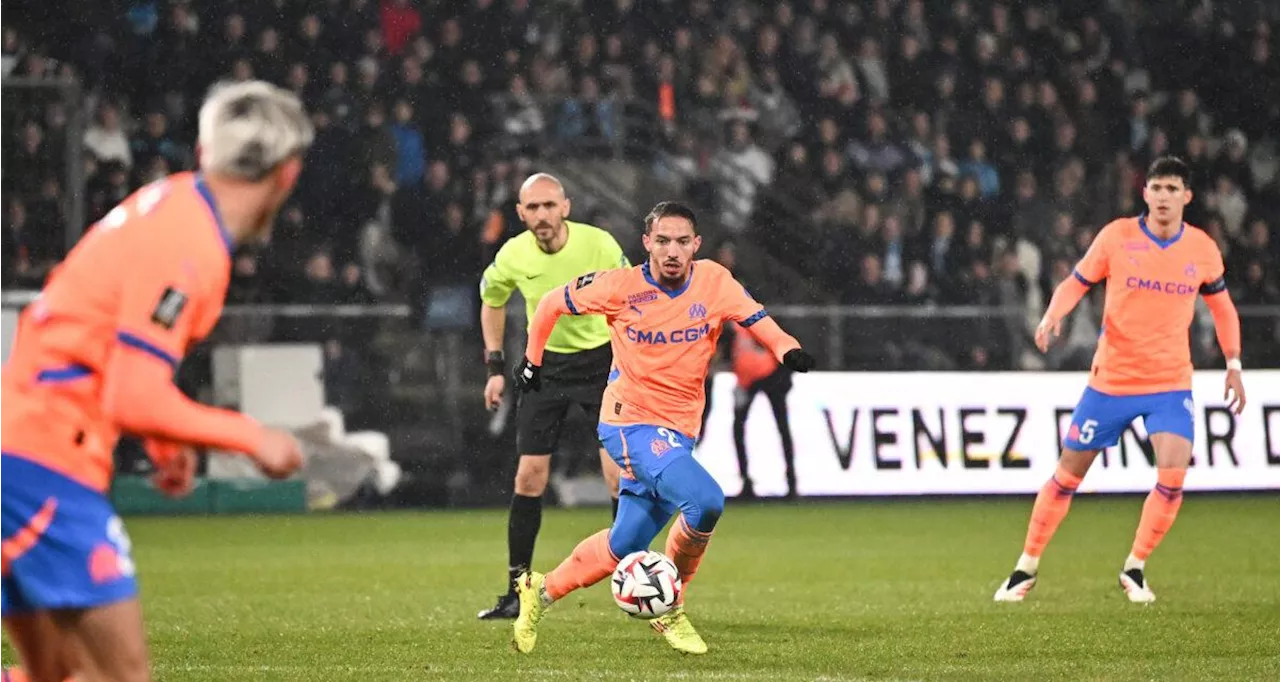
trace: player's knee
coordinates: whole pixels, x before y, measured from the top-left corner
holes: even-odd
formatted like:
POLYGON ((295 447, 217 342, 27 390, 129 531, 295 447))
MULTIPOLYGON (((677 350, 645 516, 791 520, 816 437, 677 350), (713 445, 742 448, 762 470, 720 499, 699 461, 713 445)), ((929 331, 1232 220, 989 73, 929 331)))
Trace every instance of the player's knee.
POLYGON ((550 470, 549 464, 550 456, 529 456, 521 456, 517 469, 514 487, 517 495, 536 497, 543 494, 548 483, 550 470))
POLYGON ((647 549, 651 538, 644 538, 634 529, 623 528, 615 526, 610 532, 608 541, 610 550, 614 557, 620 559, 632 553, 647 549))
POLYGON ((683 511, 687 522, 696 530, 703 533, 707 533, 713 530, 724 511, 725 497, 719 485, 713 484, 699 487, 683 511))

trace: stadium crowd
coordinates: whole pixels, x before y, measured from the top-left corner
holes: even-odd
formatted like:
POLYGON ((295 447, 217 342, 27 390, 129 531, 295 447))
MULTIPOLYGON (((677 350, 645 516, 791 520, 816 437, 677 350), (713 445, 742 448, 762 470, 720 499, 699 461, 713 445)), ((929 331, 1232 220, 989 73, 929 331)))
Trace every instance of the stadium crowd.
MULTIPOLYGON (((92 114, 83 138, 86 196, 64 195, 69 103, 54 97, 6 94, 4 118, 4 282, 33 287, 62 253, 66 202, 83 200, 90 221, 143 182, 191 166, 195 113, 205 88, 216 79, 264 78, 289 86, 303 96, 318 131, 305 176, 270 245, 244 249, 235 260, 231 298, 237 302, 350 302, 466 298, 495 247, 520 229, 512 207, 515 189, 544 153, 626 158, 679 187, 731 239, 759 244, 841 303, 1002 305, 1027 310, 1005 342, 974 350, 961 363, 979 367, 1019 366, 1027 326, 1101 226, 1112 217, 1140 213, 1143 169, 1155 156, 1175 152, 1193 165, 1197 195, 1188 218, 1211 233, 1226 256, 1233 295, 1240 305, 1280 303, 1280 178, 1275 162, 1280 126, 1280 70, 1275 5, 1245 2, 1083 0, 1066 4, 962 0, 935 6, 922 0, 797 1, 629 0, 274 0, 204 3, 183 0, 106 3, 80 1, 26 5, 4 16, 4 78, 73 77, 83 84, 92 114)), ((1097 335, 1097 300, 1092 315, 1078 315, 1049 367, 1080 366, 1097 335)), ((1280 361, 1272 355, 1273 322, 1245 317, 1246 363, 1280 361)), ((1213 353, 1210 333, 1197 350, 1213 353)))

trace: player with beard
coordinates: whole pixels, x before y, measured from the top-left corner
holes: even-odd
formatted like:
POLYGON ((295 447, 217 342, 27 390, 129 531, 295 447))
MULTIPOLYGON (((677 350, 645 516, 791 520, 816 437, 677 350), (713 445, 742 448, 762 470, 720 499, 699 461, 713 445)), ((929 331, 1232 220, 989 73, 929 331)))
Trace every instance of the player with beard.
MULTIPOLYGON (((598 436, 622 471, 618 511, 613 526, 584 539, 566 560, 546 575, 532 571, 519 577, 520 613, 514 626, 513 640, 518 652, 529 653, 536 645, 538 624, 549 606, 573 591, 596 583, 611 574, 621 557, 646 548, 677 511, 681 514, 669 532, 665 548, 686 586, 695 575, 724 506, 724 492, 693 455, 704 403, 704 380, 723 325, 730 320, 755 337, 792 371, 805 372, 813 368, 815 360, 754 301, 726 268, 710 260, 692 260, 701 243, 693 210, 674 202, 662 202, 646 216, 643 241, 650 258, 641 266, 584 275, 541 298, 530 326, 526 356, 514 379, 522 392, 547 390, 542 377, 546 342, 560 317, 601 314, 607 318, 615 360, 599 417, 598 436)), ((703 655, 708 647, 691 624, 682 604, 650 623, 676 651, 703 655)))
MULTIPOLYGON (((519 396, 517 407, 517 449, 519 456, 508 522, 508 589, 491 608, 477 614, 480 619, 516 618, 520 609, 514 581, 530 567, 541 522, 543 497, 550 475, 552 458, 571 407, 578 406, 591 417, 598 413, 612 361, 607 327, 603 316, 591 315, 560 320, 547 339, 546 390, 537 394, 519 396)), ((571 205, 560 182, 550 174, 538 173, 525 180, 518 195, 517 213, 528 229, 504 244, 481 279, 481 322, 489 376, 483 393, 487 409, 498 409, 505 387, 504 335, 507 303, 515 289, 522 293, 530 322, 538 301, 549 291, 557 290, 583 273, 630 266, 618 242, 608 232, 590 225, 568 221, 571 205)), ((600 451, 602 470, 617 509, 618 469, 605 450, 600 451)))

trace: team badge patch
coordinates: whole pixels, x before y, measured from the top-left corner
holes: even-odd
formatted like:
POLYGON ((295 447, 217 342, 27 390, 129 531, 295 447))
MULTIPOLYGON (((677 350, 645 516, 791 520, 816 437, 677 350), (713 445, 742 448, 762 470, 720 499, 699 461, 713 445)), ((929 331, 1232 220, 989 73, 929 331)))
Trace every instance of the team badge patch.
POLYGON ((151 321, 167 330, 173 328, 184 309, 188 299, 187 295, 172 287, 168 287, 161 296, 151 316, 151 321))
POLYGON ((651 451, 655 457, 661 457, 669 451, 671 450, 671 446, 664 440, 660 439, 654 439, 651 443, 650 447, 651 451))
POLYGON ((576 279, 575 289, 580 289, 592 283, 597 273, 592 272, 581 276, 576 279))

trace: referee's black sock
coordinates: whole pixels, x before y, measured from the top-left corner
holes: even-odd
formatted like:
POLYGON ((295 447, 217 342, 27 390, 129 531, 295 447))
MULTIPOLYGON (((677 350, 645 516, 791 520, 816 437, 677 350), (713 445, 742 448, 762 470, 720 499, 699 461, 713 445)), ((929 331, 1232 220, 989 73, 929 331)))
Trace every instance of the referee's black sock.
POLYGON ((616 522, 618 512, 619 504, 619 499, 620 498, 616 497, 611 498, 612 512, 612 519, 616 522))
POLYGON ((509 568, 509 589, 514 592, 517 578, 522 573, 530 569, 537 535, 540 529, 542 513, 542 497, 514 494, 511 503, 508 528, 509 568))

